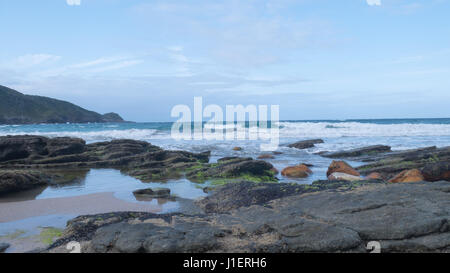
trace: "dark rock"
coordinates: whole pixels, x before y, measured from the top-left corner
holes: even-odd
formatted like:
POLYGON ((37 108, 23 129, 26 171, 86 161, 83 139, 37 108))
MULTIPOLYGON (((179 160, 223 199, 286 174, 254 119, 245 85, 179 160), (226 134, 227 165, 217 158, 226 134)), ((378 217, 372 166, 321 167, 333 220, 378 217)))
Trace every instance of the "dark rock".
POLYGON ((0 162, 22 159, 28 158, 31 155, 48 155, 48 150, 46 149, 48 138, 37 136, 33 136, 25 135, 23 136, 8 136, 0 137, 0 162))
POLYGON ((183 151, 166 151, 147 142, 132 140, 116 140, 85 145, 84 140, 73 138, 49 138, 37 136, 9 136, 0 138, 0 166, 12 169, 32 169, 41 171, 52 169, 64 169, 115 168, 144 181, 152 181, 180 177, 182 172, 194 165, 202 164, 209 161, 210 151, 196 154, 183 151))
POLYGON ((312 182, 313 185, 280 183, 254 183, 250 182, 230 183, 224 185, 216 189, 212 190, 212 194, 198 201, 197 204, 208 213, 225 213, 241 207, 247 207, 253 205, 261 205, 268 202, 268 201, 288 196, 296 195, 327 190, 334 190, 347 191, 362 185, 383 184, 384 182, 374 180, 353 182, 343 181, 330 181, 325 180, 312 182))
POLYGON ((287 146, 291 148, 304 149, 311 148, 315 146, 314 144, 318 144, 323 143, 325 142, 321 139, 313 139, 311 140, 307 140, 301 141, 291 144, 290 144, 287 146))
POLYGON ((428 164, 422 169, 422 173, 426 181, 430 181, 432 182, 442 180, 450 181, 450 162, 446 161, 448 162, 443 162, 428 164))
POLYGON ((317 181, 316 192, 288 190, 288 194, 284 194, 287 185, 246 183, 232 184, 216 189, 214 202, 218 204, 212 214, 188 215, 178 214, 114 213, 78 217, 69 222, 63 237, 50 247, 47 252, 65 251, 65 243, 72 240, 83 242, 84 247, 83 252, 156 252, 160 253, 177 252, 189 253, 220 252, 263 252, 267 253, 292 252, 367 252, 365 247, 368 241, 380 241, 382 252, 448 252, 450 241, 450 200, 448 196, 450 189, 448 182, 421 182, 409 184, 391 184, 369 181, 355 183, 343 182, 317 181), (232 200, 231 196, 238 200, 246 200, 240 207, 226 205, 232 200), (257 196, 267 196, 256 202, 250 201, 257 196), (223 210, 222 205, 228 206, 230 210, 223 210), (349 186, 343 190, 344 185, 349 186))
MULTIPOLYGON (((425 171, 424 176, 428 176, 432 181, 432 167, 435 163, 439 174, 439 166, 444 166, 450 162, 450 147, 439 148, 433 147, 425 147, 427 148, 416 149, 389 153, 373 158, 374 161, 368 164, 356 168, 361 174, 366 175, 375 172, 380 173, 383 178, 390 179, 399 173, 406 170, 413 169, 417 169, 425 171)), ((441 170, 445 170, 445 166, 444 168, 441 170)), ((434 177, 435 180, 438 177, 434 177)))
POLYGON ((134 191, 133 192, 134 195, 137 196, 144 196, 152 198, 168 198, 170 195, 170 189, 166 188, 150 188, 146 189, 142 189, 134 191))
POLYGON ((52 138, 47 141, 47 145, 46 147, 48 151, 48 156, 53 157, 65 155, 78 154, 84 152, 85 146, 85 141, 81 139, 77 138, 61 137, 57 137, 59 138, 52 138))
POLYGON ((245 207, 256 204, 260 205, 274 199, 297 194, 304 191, 303 186, 281 183, 266 183, 255 186, 255 183, 249 182, 243 182, 239 183, 229 183, 213 191, 212 195, 204 198, 196 203, 208 213, 219 213, 228 212, 236 208, 245 207))
POLYGON ((225 157, 217 160, 218 163, 236 163, 240 162, 253 160, 253 158, 249 157, 246 158, 242 157, 225 157))
POLYGON ((15 170, 0 170, 0 195, 3 194, 25 190, 33 188, 42 185, 46 185, 50 182, 50 178, 40 173, 35 171, 15 170))
POLYGON ((2 253, 6 251, 10 246, 10 244, 5 243, 1 243, 0 241, 0 253, 2 253))
POLYGON ((321 153, 320 155, 324 157, 331 158, 351 158, 370 155, 368 156, 378 155, 376 154, 391 152, 391 148, 390 146, 380 145, 372 145, 374 146, 369 146, 361 148, 351 149, 352 150, 333 152, 329 152, 321 153))
POLYGON ((218 160, 218 164, 210 164, 206 165, 202 168, 199 168, 187 173, 186 172, 186 177, 192 180, 220 179, 229 178, 237 178, 241 177, 245 175, 252 176, 257 176, 265 178, 269 180, 276 180, 272 171, 273 165, 265 161, 258 160, 254 160, 251 158, 239 158, 225 158, 218 160))

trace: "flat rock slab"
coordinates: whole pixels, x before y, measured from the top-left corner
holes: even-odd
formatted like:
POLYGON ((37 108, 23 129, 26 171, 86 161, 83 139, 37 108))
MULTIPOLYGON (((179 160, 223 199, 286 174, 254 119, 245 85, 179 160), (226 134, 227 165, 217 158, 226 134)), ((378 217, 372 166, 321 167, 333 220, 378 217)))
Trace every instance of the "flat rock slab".
MULTIPOLYGON (((106 215, 97 215, 80 217, 70 222, 65 232, 65 238, 83 238, 83 252, 234 252, 238 253, 247 252, 366 252, 366 246, 369 241, 380 241, 382 252, 450 252, 450 183, 442 181, 434 183, 423 182, 403 184, 369 183, 358 186, 350 190, 328 189, 320 191, 291 195, 253 205, 243 206, 221 213, 193 215, 173 214, 167 215, 145 214, 119 219, 114 213, 106 215), (93 222, 97 223, 97 228, 92 228, 93 222)), ((64 248, 56 245, 48 251, 53 252, 64 251, 64 248)), ((236 198, 240 195, 236 190, 236 198)), ((242 196, 249 192, 243 191, 242 196)), ((253 184, 255 188, 261 185, 253 184)))
POLYGON ((332 152, 324 152, 320 153, 321 156, 329 158, 351 158, 363 156, 373 156, 378 154, 383 153, 391 152, 391 148, 390 146, 382 145, 374 145, 370 146, 359 148, 344 151, 332 152))

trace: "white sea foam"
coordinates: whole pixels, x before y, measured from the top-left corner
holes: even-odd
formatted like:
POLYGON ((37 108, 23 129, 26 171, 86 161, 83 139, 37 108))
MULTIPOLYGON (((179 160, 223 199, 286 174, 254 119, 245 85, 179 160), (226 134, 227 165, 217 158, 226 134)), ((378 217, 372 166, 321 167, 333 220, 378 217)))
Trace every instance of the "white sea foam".
MULTIPOLYGON (((409 123, 397 124, 378 124, 374 123, 342 122, 337 123, 329 122, 280 122, 280 138, 294 138, 298 139, 307 138, 330 138, 353 137, 432 137, 450 137, 450 124, 413 124, 409 123)), ((121 125, 113 125, 118 127, 113 129, 106 126, 105 130, 99 130, 93 127, 91 131, 86 130, 83 126, 79 126, 73 130, 62 127, 60 132, 53 128, 48 131, 48 127, 28 129, 12 126, 4 126, 0 128, 0 135, 18 135, 27 134, 42 135, 50 137, 58 137, 65 136, 82 138, 89 142, 96 141, 102 141, 125 138, 138 140, 167 139, 171 138, 169 129, 165 130, 149 129, 143 128, 121 129, 121 125)), ((263 140, 269 137, 270 130, 258 129, 259 135, 263 140)), ((223 129, 233 128, 233 125, 223 125, 223 129)))
POLYGON ((423 136, 450 136, 450 124, 412 124, 408 123, 400 124, 380 124, 370 123, 348 122, 335 123, 327 122, 280 122, 279 125, 281 126, 280 133, 281 137, 298 137, 313 138, 317 137, 322 138, 349 137, 380 137, 423 136))
POLYGON ((23 132, 19 131, 13 132, 0 132, 0 135, 21 135, 25 134, 34 135, 40 135, 50 137, 76 137, 84 139, 88 142, 99 141, 106 141, 116 139, 131 139, 138 140, 161 139, 166 139, 171 137, 167 132, 161 132, 157 130, 153 129, 129 129, 127 130, 114 130, 92 131, 71 131, 49 132, 43 132, 39 131, 31 132, 23 132))

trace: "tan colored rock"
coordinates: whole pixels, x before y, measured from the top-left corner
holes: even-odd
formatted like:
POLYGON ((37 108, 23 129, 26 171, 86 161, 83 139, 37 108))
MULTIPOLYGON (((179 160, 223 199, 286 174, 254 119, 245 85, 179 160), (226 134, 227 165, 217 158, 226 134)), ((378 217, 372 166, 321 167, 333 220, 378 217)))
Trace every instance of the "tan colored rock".
POLYGON ((312 172, 307 166, 303 164, 300 164, 296 166, 291 166, 284 169, 283 169, 281 173, 283 176, 297 178, 304 178, 310 175, 312 172))
POLYGON ((330 176, 328 176, 328 180, 332 181, 336 180, 343 181, 358 181, 363 180, 361 177, 357 176, 351 175, 344 173, 335 172, 335 173, 330 174, 330 176))
POLYGON ((273 155, 269 154, 262 154, 258 156, 257 159, 274 159, 275 157, 273 155))
POLYGON ((366 179, 375 180, 381 180, 383 179, 380 173, 376 172, 374 172, 370 173, 367 177, 366 175, 366 179))
POLYGON ((242 151, 242 148, 240 147, 235 147, 234 146, 233 151, 242 151))
POLYGON ((417 182, 424 181, 424 178, 420 170, 416 169, 410 169, 412 170, 407 170, 403 171, 390 180, 389 181, 389 182, 394 183, 400 183, 413 182, 417 182))
POLYGON ((347 163, 344 161, 333 161, 330 165, 327 172, 327 177, 336 172, 350 174, 348 175, 358 176, 359 178, 360 174, 360 173, 354 169, 347 163))

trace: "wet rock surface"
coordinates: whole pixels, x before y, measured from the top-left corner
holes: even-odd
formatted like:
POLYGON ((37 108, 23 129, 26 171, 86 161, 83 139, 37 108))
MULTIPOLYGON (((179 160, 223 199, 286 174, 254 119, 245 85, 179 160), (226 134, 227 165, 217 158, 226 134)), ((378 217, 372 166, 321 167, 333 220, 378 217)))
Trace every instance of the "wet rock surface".
POLYGON ((214 164, 204 164, 191 171, 186 173, 186 177, 191 180, 201 182, 208 179, 214 179, 237 178, 244 176, 245 178, 264 181, 276 181, 273 170, 273 165, 263 160, 253 160, 252 158, 226 157, 218 160, 218 163, 214 164))
POLYGON ((76 239, 83 242, 83 252, 281 252, 366 252, 365 246, 370 241, 380 241, 382 252, 450 252, 450 184, 444 181, 432 183, 426 182, 390 184, 372 181, 345 182, 317 181, 314 190, 299 187, 309 185, 296 185, 289 189, 277 184, 232 183, 216 189, 214 194, 206 198, 205 204, 213 202, 221 205, 211 212, 193 215, 185 214, 117 213, 77 217, 70 221, 62 239, 56 242, 48 251, 53 252, 64 251, 64 243, 76 239), (268 197, 251 202, 253 196, 264 196, 268 197))
POLYGON ((391 179, 390 178, 389 182, 394 183, 402 183, 415 182, 424 181, 424 178, 420 170, 414 169, 410 170, 407 170, 403 171, 391 179))
POLYGON ((371 156, 376 155, 382 153, 391 152, 391 148, 390 146, 382 145, 374 145, 370 146, 359 148, 344 151, 332 152, 324 152, 320 153, 321 156, 331 158, 351 158, 365 156, 371 156))
POLYGON ((150 188, 146 189, 142 189, 134 191, 133 192, 134 195, 138 197, 142 197, 159 198, 168 198, 170 195, 170 189, 166 188, 150 188))
POLYGON ((44 185, 50 184, 50 177, 42 174, 42 173, 34 171, 22 170, 0 170, 0 195, 25 190, 44 185))
POLYGON ((311 140, 307 140, 299 141, 295 143, 287 145, 289 146, 287 147, 301 149, 306 149, 315 147, 315 144, 325 143, 324 142, 322 139, 313 139, 311 140))
POLYGON ((0 241, 0 253, 2 253, 6 251, 10 246, 10 245, 6 243, 1 243, 0 241))
POLYGON ((450 169, 449 165, 450 159, 450 147, 437 148, 435 147, 427 147, 425 148, 410 150, 388 153, 370 158, 370 163, 356 168, 362 175, 367 175, 373 172, 377 172, 386 180, 392 179, 393 177, 406 170, 418 169, 422 172, 425 180, 428 181, 450 180, 450 169))
POLYGON ((299 165, 287 167, 283 169, 281 173, 282 175, 287 177, 304 178, 309 176, 313 172, 304 164, 299 164, 299 165))
POLYGON ((342 173, 350 175, 359 177, 360 175, 360 173, 351 167, 347 162, 343 161, 332 161, 327 171, 327 177, 334 173, 342 173))
POLYGON ((198 181, 210 179, 238 178, 242 176, 249 180, 276 181, 274 174, 270 171, 273 167, 271 163, 250 158, 231 157, 222 159, 213 164, 208 163, 210 155, 209 151, 198 153, 164 150, 147 142, 132 140, 116 140, 89 144, 85 144, 83 140, 74 138, 50 138, 38 136, 9 136, 0 138, 0 165, 1 169, 20 170, 27 169, 42 173, 51 172, 55 175, 55 170, 74 170, 94 168, 112 168, 117 169, 144 182, 162 181, 174 178, 180 178, 185 174, 191 179, 198 181))

